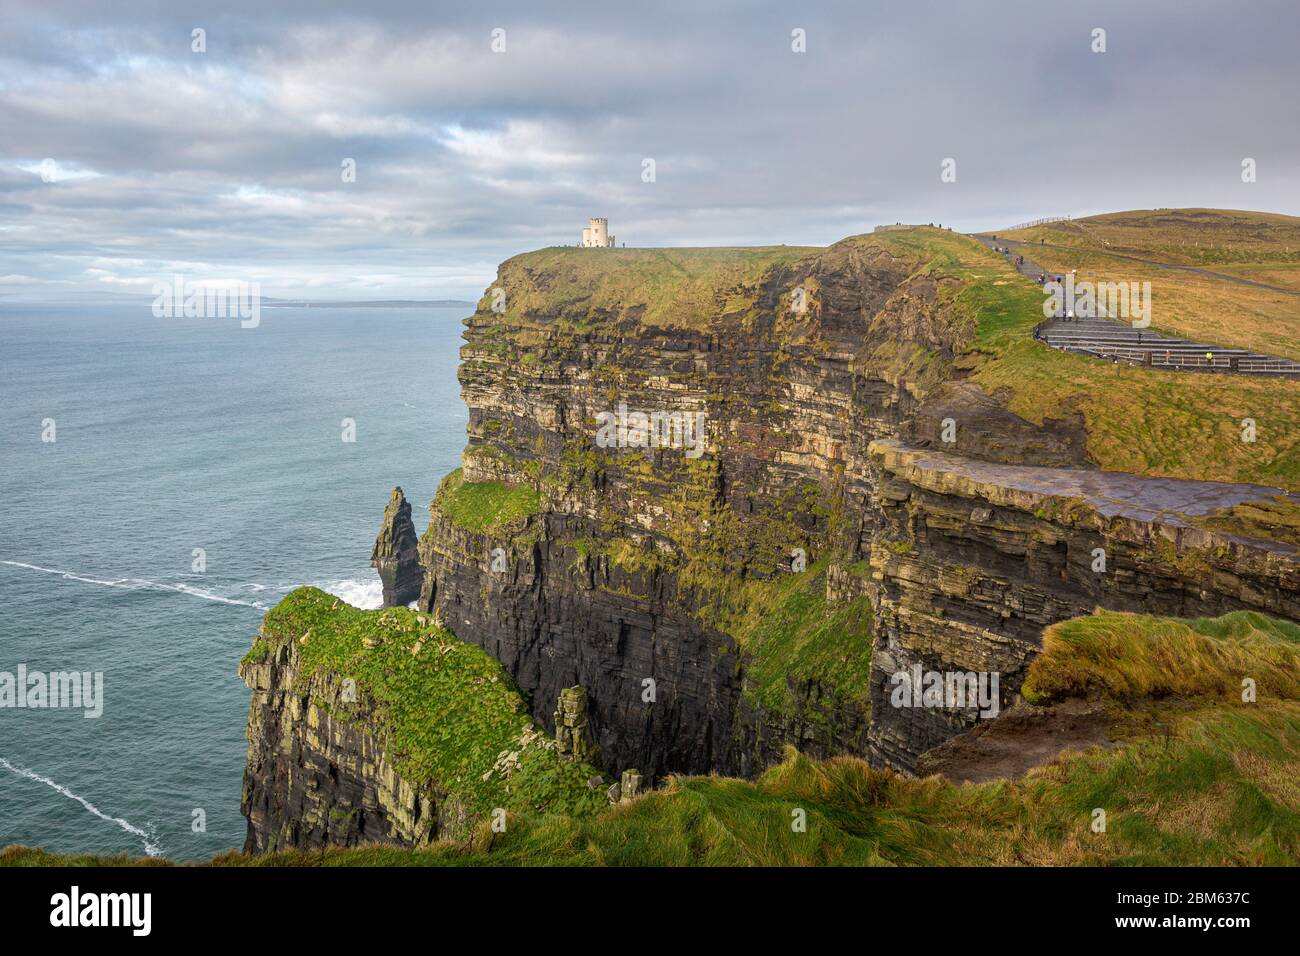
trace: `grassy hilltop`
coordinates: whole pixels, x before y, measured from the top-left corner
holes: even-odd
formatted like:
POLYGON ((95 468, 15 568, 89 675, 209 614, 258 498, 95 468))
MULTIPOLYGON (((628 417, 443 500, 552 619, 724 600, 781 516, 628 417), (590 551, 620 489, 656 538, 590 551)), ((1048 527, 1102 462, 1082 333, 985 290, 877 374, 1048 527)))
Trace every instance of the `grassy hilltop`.
MULTIPOLYGON (((1089 454, 1102 469, 1146 475, 1268 484, 1291 490, 1300 489, 1300 433, 1293 424, 1300 420, 1300 383, 1260 378, 1153 371, 1055 351, 1031 338, 1033 326, 1042 320, 1043 294, 1037 285, 1016 274, 1007 261, 968 237, 920 229, 903 233, 889 233, 884 240, 926 258, 923 267, 963 280, 954 301, 957 313, 969 316, 976 331, 955 363, 989 394, 999 397, 1010 410, 1033 422, 1067 417, 1072 410, 1083 414, 1089 454), (1241 442, 1241 419, 1254 418, 1258 429, 1256 443, 1241 442)), ((1249 331, 1250 322, 1242 318, 1240 335, 1218 337, 1221 344, 1263 346, 1249 331)))
MULTIPOLYGON (((1014 271, 1006 261, 967 237, 940 237, 939 244, 920 231, 893 239, 932 251, 931 267, 963 278, 956 305, 974 317, 976 334, 958 362, 987 393, 997 395, 1014 413, 1034 422, 1064 418, 1074 410, 1083 415, 1089 455, 1106 471, 1126 471, 1145 475, 1216 481, 1240 481, 1300 489, 1300 383, 1266 378, 1153 371, 1053 350, 1032 338, 1032 328, 1043 319, 1043 292, 1014 271), (1257 441, 1242 442, 1242 419, 1256 420, 1257 441)), ((1262 346, 1247 334, 1220 340, 1226 345, 1262 346)))
POLYGON ((1004 234, 1010 238, 1047 245, 1027 251, 1033 261, 1053 271, 1079 270, 1079 274, 1109 281, 1151 282, 1154 328, 1177 335, 1300 360, 1300 218, 1264 213, 1207 209, 1168 209, 1122 212, 1039 226, 1004 234), (1136 260, 1208 271, 1273 287, 1262 288, 1181 269, 1172 270, 1136 260))
MULTIPOLYGON (((572 247, 552 247, 516 256, 500 265, 498 286, 509 290, 502 321, 547 322, 563 318, 578 327, 629 322, 661 328, 707 328, 720 317, 746 314, 758 308, 765 282, 773 273, 813 259, 823 251, 820 247, 777 247, 615 248, 593 251, 572 247)), ((491 308, 491 287, 479 304, 480 310, 491 308)))
POLYGON ((1042 241, 1083 249, 1095 249, 1173 264, 1190 265, 1262 279, 1261 273, 1294 274, 1300 267, 1300 218, 1273 213, 1202 208, 1184 208, 1124 211, 1040 225, 1004 234, 1008 237, 1029 241, 1042 241))

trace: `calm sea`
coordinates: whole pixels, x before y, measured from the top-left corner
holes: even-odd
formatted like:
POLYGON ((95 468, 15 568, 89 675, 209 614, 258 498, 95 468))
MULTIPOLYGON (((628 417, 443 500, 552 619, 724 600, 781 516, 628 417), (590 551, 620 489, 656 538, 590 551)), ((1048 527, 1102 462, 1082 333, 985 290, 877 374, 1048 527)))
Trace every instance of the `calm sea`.
POLYGON ((459 463, 466 418, 455 375, 464 309, 264 309, 258 328, 242 329, 236 319, 154 319, 146 306, 0 307, 0 672, 103 672, 103 716, 88 720, 80 710, 0 709, 0 846, 16 842, 56 851, 158 853, 182 861, 243 845, 244 823, 239 811, 249 693, 235 673, 265 610, 296 585, 314 584, 362 607, 379 606, 380 587, 368 559, 391 487, 403 486, 421 531, 437 480, 459 463), (355 442, 344 442, 344 419, 355 421, 355 442))

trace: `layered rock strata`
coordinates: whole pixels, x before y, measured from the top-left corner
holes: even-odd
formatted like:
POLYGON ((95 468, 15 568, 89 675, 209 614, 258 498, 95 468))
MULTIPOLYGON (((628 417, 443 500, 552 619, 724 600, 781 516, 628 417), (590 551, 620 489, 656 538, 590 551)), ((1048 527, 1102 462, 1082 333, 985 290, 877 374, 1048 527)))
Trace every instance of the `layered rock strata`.
POLYGON ((380 576, 383 589, 383 607, 406 606, 418 598, 423 578, 423 570, 419 562, 417 534, 411 516, 411 508, 400 487, 395 487, 385 510, 382 524, 372 552, 371 563, 380 576))
POLYGON ((910 772, 920 754, 975 725, 977 708, 893 707, 894 675, 908 671, 998 673, 1003 706, 1011 703, 1047 625, 1101 608, 1182 617, 1216 616, 1232 610, 1254 610, 1289 619, 1300 619, 1300 569, 1295 546, 1198 528, 1192 519, 1239 503, 1283 494, 1276 489, 1257 486, 1142 478, 1117 473, 998 465, 880 440, 870 449, 882 472, 878 493, 883 518, 872 539, 870 564, 876 624, 872 661, 872 757, 883 763, 910 772))
POLYGON ((247 731, 249 747, 241 806, 249 824, 245 852, 381 843, 418 847, 428 845, 439 833, 439 804, 433 792, 421 792, 396 772, 370 698, 337 674, 303 675, 296 644, 288 641, 257 660, 244 660, 239 674, 252 691, 247 731))
MULTIPOLYGON (((810 755, 856 754, 909 773, 924 752, 970 729, 981 717, 970 707, 895 707, 889 691, 898 672, 998 674, 999 707, 1011 705, 1046 625, 1102 607, 1191 617, 1244 608, 1300 620, 1300 576, 1294 547, 1204 528, 1200 519, 1244 501, 1277 496, 1276 489, 1140 478, 1099 472, 1089 458, 1083 417, 1030 423, 962 376, 977 342, 972 318, 958 304, 961 281, 902 246, 850 240, 819 250, 620 250, 597 263, 575 250, 545 250, 508 260, 466 328, 459 378, 470 418, 462 468, 440 487, 413 571, 409 507, 395 491, 374 553, 388 600, 404 604, 420 576, 417 607, 499 661, 547 732, 578 740, 560 695, 579 685, 585 694, 581 740, 615 778, 635 767, 642 787, 672 772, 756 775, 792 744, 810 755)), ((345 747, 265 712, 249 732, 313 754, 345 747)), ((420 823, 438 810, 411 799, 409 819, 369 817, 404 841, 421 839, 420 823)), ((254 747, 287 794, 308 786, 254 747)), ((373 750, 358 779, 385 773, 373 750)), ((394 797, 376 791, 366 805, 384 809, 394 797)))

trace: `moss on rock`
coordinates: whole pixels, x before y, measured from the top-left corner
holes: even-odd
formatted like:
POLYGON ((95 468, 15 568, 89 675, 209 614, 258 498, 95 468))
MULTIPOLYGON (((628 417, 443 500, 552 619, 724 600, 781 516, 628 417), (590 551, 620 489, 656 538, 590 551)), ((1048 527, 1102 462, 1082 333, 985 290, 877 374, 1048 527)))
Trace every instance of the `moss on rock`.
POLYGON ((535 488, 525 485, 509 485, 496 481, 466 482, 461 469, 457 469, 443 478, 432 506, 445 515, 460 528, 477 533, 496 530, 506 525, 541 512, 541 495, 535 488))
MULTIPOLYGON (((267 613, 259 642, 268 652, 289 643, 297 655, 302 677, 324 676, 330 680, 354 680, 358 697, 373 701, 372 730, 384 736, 388 753, 400 775, 418 789, 431 785, 475 818, 500 807, 515 812, 589 813, 606 805, 606 797, 586 784, 601 771, 581 761, 561 759, 553 740, 531 720, 520 694, 496 660, 479 648, 459 641, 430 617, 402 607, 363 612, 315 588, 298 588, 267 613)), ((334 708, 331 716, 347 720, 346 708, 334 708)))

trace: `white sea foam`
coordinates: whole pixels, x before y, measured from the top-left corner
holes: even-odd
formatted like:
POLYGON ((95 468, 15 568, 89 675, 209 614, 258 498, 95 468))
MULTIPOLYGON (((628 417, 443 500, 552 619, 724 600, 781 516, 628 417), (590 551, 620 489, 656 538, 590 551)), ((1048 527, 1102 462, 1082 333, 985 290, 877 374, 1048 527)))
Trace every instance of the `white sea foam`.
POLYGON ((70 572, 47 568, 20 562, 5 560, 0 563, 16 567, 47 573, 57 574, 69 580, 74 580, 92 584, 130 589, 138 589, 138 586, 129 583, 129 579, 123 578, 112 580, 97 579, 83 576, 70 572))
MULTIPOLYGON (((59 576, 65 579, 95 585, 130 590, 147 590, 178 593, 223 604, 247 607, 261 611, 269 610, 269 604, 224 596, 211 590, 182 582, 167 583, 129 577, 113 579, 103 579, 80 574, 70 571, 45 567, 17 561, 3 560, 0 564, 59 576)), ((353 578, 318 581, 311 585, 336 596, 357 608, 365 610, 382 608, 382 583, 377 576, 365 580, 353 578)), ((294 590, 299 584, 282 585, 273 587, 256 583, 245 583, 239 589, 257 592, 268 590, 284 593, 294 590)))
POLYGON ((244 606, 260 610, 268 610, 270 606, 257 602, 253 602, 223 597, 205 589, 193 587, 185 584, 178 583, 173 585, 159 584, 153 586, 160 589, 171 590, 207 600, 232 605, 244 606))
POLYGON ((171 584, 136 578, 101 579, 87 576, 64 570, 48 568, 27 563, 5 560, 1 564, 60 576, 65 579, 96 585, 131 590, 149 590, 179 593, 218 603, 247 607, 259 610, 266 610, 270 607, 264 604, 225 597, 210 590, 183 583, 171 584))
POLYGON ((336 596, 355 607, 365 610, 382 608, 383 598, 382 583, 377 576, 371 580, 363 580, 349 579, 319 583, 314 586, 336 596))
POLYGON ((0 765, 18 775, 44 784, 62 795, 79 803, 89 812, 104 821, 116 824, 123 830, 136 836, 141 839, 147 856, 161 856, 162 849, 154 842, 156 838, 151 825, 148 830, 142 829, 121 818, 111 816, 101 811, 87 800, 71 791, 66 787, 42 775, 23 767, 16 766, 0 756, 0 765))

